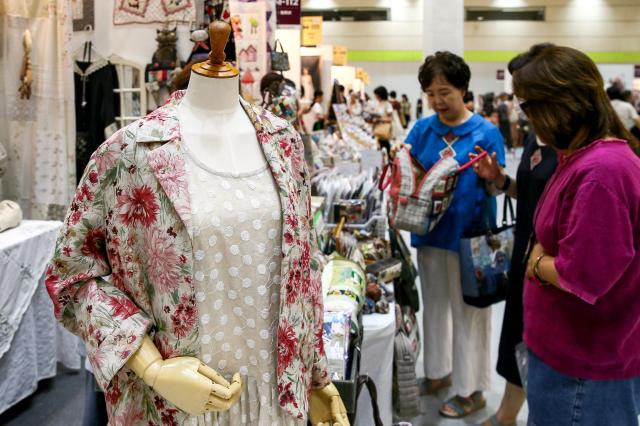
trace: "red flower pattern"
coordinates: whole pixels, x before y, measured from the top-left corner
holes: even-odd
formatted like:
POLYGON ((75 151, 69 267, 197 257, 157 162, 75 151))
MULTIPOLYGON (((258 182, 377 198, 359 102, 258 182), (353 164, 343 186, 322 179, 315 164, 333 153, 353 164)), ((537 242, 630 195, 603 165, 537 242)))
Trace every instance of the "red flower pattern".
POLYGON ((278 375, 282 374, 286 368, 290 365, 292 359, 295 353, 298 342, 294 328, 287 321, 281 323, 278 329, 277 335, 278 347, 278 361, 277 366, 278 375))
POLYGON ((129 194, 125 193, 121 194, 117 198, 116 208, 120 211, 120 218, 125 226, 130 226, 140 224, 145 227, 149 227, 155 222, 159 209, 158 203, 156 197, 153 192, 148 186, 144 185, 145 186, 133 188, 129 194))
POLYGON ((85 256, 92 257, 90 258, 101 260, 105 248, 104 243, 104 230, 101 228, 90 228, 85 235, 85 238, 81 248, 81 253, 85 256))

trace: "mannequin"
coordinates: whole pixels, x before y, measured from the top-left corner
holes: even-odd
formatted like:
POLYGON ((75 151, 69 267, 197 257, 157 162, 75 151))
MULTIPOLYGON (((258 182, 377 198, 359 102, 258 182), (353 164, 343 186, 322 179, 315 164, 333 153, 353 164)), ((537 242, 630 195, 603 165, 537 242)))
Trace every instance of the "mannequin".
MULTIPOLYGON (((225 175, 230 179, 251 174, 257 170, 266 170, 267 161, 258 141, 255 128, 240 102, 238 86, 238 70, 224 62, 223 48, 229 33, 228 24, 214 23, 210 25, 212 48, 209 62, 194 65, 188 88, 178 108, 181 142, 196 167, 200 164, 207 168, 198 170, 199 176, 206 170, 214 170, 213 174, 225 175)), ((127 366, 159 394, 182 410, 193 415, 199 415, 209 412, 223 412, 233 407, 243 393, 243 381, 237 371, 230 382, 210 366, 220 361, 210 357, 203 362, 195 357, 177 357, 164 360, 151 339, 145 335, 142 345, 128 360, 127 366)), ((325 387, 311 390, 310 403, 310 418, 313 425, 349 425, 344 405, 335 386, 330 383, 325 387)), ((219 312, 203 303, 199 309, 216 323, 219 312)), ((208 231, 199 229, 194 232, 194 250, 198 250, 198 236, 208 231)), ((232 345, 226 352, 231 353, 242 350, 232 345)), ((192 184, 198 183, 194 176, 190 176, 192 184)), ((261 192, 268 192, 268 188, 262 187, 261 192)), ((237 300, 244 300, 242 292, 237 300)), ((198 218, 195 209, 194 221, 198 218)))
POLYGON ((235 174, 257 169, 267 164, 258 142, 254 127, 239 101, 238 76, 227 78, 209 78, 192 71, 188 88, 178 110, 183 142, 193 154, 215 170, 235 174))

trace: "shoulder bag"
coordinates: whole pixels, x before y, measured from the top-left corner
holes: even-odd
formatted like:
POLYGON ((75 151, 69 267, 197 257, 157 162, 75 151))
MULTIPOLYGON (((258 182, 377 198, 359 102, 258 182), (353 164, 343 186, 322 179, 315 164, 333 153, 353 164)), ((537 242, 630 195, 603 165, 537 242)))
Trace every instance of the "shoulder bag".
MULTIPOLYGON (((487 226, 487 231, 474 235, 469 235, 461 238, 460 255, 461 281, 464 302, 470 305, 481 308, 497 303, 505 299, 514 241, 515 216, 511 200, 506 194, 503 209, 502 227, 487 226)), ((485 217, 487 221, 489 216, 485 207, 485 217)))

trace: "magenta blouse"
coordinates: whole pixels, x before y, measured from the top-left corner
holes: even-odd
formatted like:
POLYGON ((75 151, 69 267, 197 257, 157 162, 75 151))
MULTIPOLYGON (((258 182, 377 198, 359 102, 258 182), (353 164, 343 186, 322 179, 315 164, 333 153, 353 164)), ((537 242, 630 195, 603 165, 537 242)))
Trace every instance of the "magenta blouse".
POLYGON ((640 160, 623 140, 599 140, 559 161, 558 168, 550 180, 539 203, 535 223, 536 237, 548 254, 555 257, 555 264, 563 291, 551 286, 542 287, 534 280, 525 281, 524 308, 524 339, 529 348, 547 364, 559 372, 570 376, 596 380, 629 378, 640 375, 640 160))

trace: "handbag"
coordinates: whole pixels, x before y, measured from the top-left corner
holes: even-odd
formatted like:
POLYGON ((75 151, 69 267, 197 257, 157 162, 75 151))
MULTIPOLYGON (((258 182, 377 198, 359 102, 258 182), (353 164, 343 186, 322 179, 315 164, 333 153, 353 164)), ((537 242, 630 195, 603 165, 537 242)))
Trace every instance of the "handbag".
MULTIPOLYGON (((515 216, 511 200, 508 196, 505 196, 503 211, 502 227, 487 227, 487 231, 474 235, 469 235, 462 238, 460 242, 460 260, 462 292, 465 303, 480 308, 487 307, 505 299, 514 241, 515 216), (510 220, 506 219, 509 212, 510 220)), ((485 207, 485 218, 488 218, 487 209, 485 207)))
POLYGON ((393 258, 402 260, 402 269, 401 274, 394 284, 395 292, 395 298, 398 305, 403 306, 408 306, 412 308, 414 312, 420 311, 420 297, 415 282, 418 275, 418 272, 412 260, 410 250, 402 237, 395 228, 389 226, 388 230, 391 249, 393 258))
POLYGON ((367 375, 359 375, 357 380, 356 395, 356 402, 358 399, 363 387, 366 386, 369 393, 373 412, 373 424, 376 426, 384 426, 380 416, 380 412, 377 399, 377 390, 375 384, 371 378, 367 375))
POLYGON ((375 137, 382 140, 390 140, 392 137, 392 124, 389 122, 381 122, 376 124, 373 128, 373 132, 375 137))
POLYGON ((385 183, 385 177, 389 167, 385 167, 380 182, 380 189, 384 190, 391 185, 389 193, 391 204, 389 213, 390 223, 393 227, 420 235, 424 235, 433 229, 441 219, 452 202, 459 174, 488 153, 484 152, 468 162, 461 166, 453 157, 444 157, 437 162, 427 172, 416 159, 412 157, 408 148, 398 150, 392 166, 391 179, 385 183))
POLYGON ((288 55, 284 50, 281 41, 277 39, 274 45, 274 49, 271 53, 271 66, 273 71, 290 71, 290 65, 288 55), (278 46, 280 47, 280 51, 278 51, 278 46))

